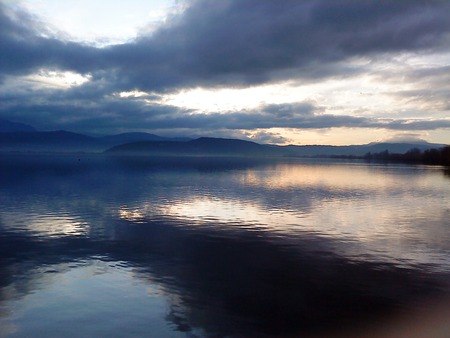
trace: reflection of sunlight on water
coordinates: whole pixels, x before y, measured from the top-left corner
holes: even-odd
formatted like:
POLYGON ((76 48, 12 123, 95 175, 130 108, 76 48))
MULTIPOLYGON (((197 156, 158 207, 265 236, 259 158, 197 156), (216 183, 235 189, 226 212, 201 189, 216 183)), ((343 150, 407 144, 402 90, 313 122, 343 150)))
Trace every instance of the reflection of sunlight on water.
MULTIPOLYGON (((387 189, 403 185, 407 188, 411 183, 411 175, 399 175, 399 167, 367 166, 367 164, 351 164, 345 163, 345 165, 332 164, 328 165, 307 165, 278 164, 272 170, 256 171, 247 171, 241 178, 241 182, 246 185, 259 187, 264 186, 264 187, 280 189, 293 188, 311 188, 326 187, 332 189, 355 189, 367 191, 387 189)), ((419 188, 428 186, 430 182, 430 175, 417 175, 414 178, 414 187, 419 188)), ((407 167, 412 173, 421 171, 420 167, 411 168, 407 167)))
POLYGON ((75 236, 83 236, 88 234, 89 230, 89 225, 79 217, 75 217, 63 212, 59 212, 52 214, 48 213, 44 214, 26 213, 12 212, 3 212, 2 217, 3 221, 9 229, 29 232, 38 236, 54 237, 75 236))

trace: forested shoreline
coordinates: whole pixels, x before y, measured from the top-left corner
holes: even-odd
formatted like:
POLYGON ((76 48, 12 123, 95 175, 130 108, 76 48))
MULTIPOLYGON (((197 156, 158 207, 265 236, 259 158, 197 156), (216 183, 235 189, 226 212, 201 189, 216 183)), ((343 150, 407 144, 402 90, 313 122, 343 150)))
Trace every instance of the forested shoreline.
POLYGON ((450 146, 446 146, 439 149, 430 149, 422 151, 418 148, 414 148, 402 154, 393 153, 389 153, 387 150, 383 152, 377 153, 367 153, 363 158, 369 161, 385 161, 396 162, 415 163, 420 164, 439 165, 450 166, 450 146))

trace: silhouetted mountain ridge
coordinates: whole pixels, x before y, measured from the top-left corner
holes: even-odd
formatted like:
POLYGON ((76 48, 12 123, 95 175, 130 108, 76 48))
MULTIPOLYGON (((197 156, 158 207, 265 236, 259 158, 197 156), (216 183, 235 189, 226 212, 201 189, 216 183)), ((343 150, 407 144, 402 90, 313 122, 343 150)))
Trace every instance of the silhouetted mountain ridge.
POLYGON ((264 145, 249 141, 234 139, 214 138, 202 137, 191 141, 185 142, 137 142, 120 145, 107 150, 107 153, 113 154, 130 155, 165 156, 254 156, 277 157, 329 157, 350 156, 361 157, 369 153, 379 153, 385 151, 396 153, 404 153, 412 149, 424 150, 443 147, 445 145, 425 143, 421 144, 413 143, 380 143, 364 145, 346 146, 324 146, 316 145, 298 146, 292 145, 286 146, 264 145))
POLYGON ((100 141, 106 144, 110 147, 123 144, 136 142, 151 141, 178 141, 182 142, 191 140, 188 138, 172 138, 164 137, 149 133, 139 132, 132 132, 128 133, 123 133, 115 135, 110 135, 99 137, 98 138, 100 141))
POLYGON ((161 142, 156 141, 130 143, 117 146, 107 150, 107 153, 116 154, 133 154, 142 155, 165 156, 266 156, 270 154, 276 155, 276 151, 272 148, 254 142, 237 139, 214 138, 206 137, 203 137, 185 142, 175 142, 177 141, 161 142))
POLYGON ((0 151, 7 152, 11 151, 28 152, 106 152, 110 154, 133 154, 151 156, 244 156, 285 157, 328 157, 351 156, 362 157, 369 153, 378 153, 385 152, 402 154, 412 149, 418 149, 422 151, 441 148, 445 145, 423 142, 397 143, 372 143, 365 145, 337 146, 325 145, 292 145, 284 146, 261 144, 247 140, 224 138, 202 137, 193 140, 188 138, 170 138, 148 133, 126 133, 96 137, 62 130, 54 131, 37 131, 33 127, 23 124, 4 120, 0 120, 0 151))
POLYGON ((21 132, 0 133, 0 150, 7 151, 32 151, 37 152, 42 151, 46 152, 51 151, 65 152, 78 151, 101 150, 96 139, 92 137, 84 135, 60 130, 62 131, 36 132, 29 132, 25 133, 21 132))
POLYGON ((13 122, 5 120, 0 120, 0 151, 39 152, 102 152, 114 146, 131 142, 146 141, 186 141, 191 139, 185 138, 169 138, 147 133, 125 133, 114 135, 110 135, 95 137, 63 130, 51 131, 38 131, 33 127, 25 124, 13 122))
POLYGON ((4 120, 0 119, 0 133, 22 132, 35 132, 36 130, 35 128, 29 125, 21 123, 4 120))

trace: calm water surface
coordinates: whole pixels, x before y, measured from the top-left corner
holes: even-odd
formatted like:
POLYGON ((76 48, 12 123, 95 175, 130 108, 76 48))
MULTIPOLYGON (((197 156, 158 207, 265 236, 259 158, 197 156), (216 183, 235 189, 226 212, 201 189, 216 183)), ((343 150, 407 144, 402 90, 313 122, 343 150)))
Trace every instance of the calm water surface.
POLYGON ((181 159, 109 158, 101 156, 1 155, 0 161, 0 337, 113 337, 273 336, 340 332, 355 328, 376 327, 387 321, 409 313, 427 313, 436 308, 436 302, 450 296, 450 174, 438 167, 295 160, 281 162, 220 159, 181 159))

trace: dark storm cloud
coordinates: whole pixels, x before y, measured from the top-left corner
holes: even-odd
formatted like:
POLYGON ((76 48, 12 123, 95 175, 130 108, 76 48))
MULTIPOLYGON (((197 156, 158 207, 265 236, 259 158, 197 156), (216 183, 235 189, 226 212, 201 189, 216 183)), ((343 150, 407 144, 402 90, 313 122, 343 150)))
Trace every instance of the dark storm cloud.
POLYGON ((450 3, 445 1, 303 1, 227 0, 217 1, 203 0, 194 2, 182 15, 175 17, 150 36, 142 36, 132 43, 102 48, 96 48, 72 42, 46 37, 45 30, 32 16, 23 12, 12 12, 0 5, 0 30, 1 52, 0 71, 4 73, 29 73, 41 68, 52 68, 93 74, 93 81, 104 79, 112 82, 117 89, 168 90, 182 87, 244 85, 268 82, 274 80, 289 79, 292 75, 291 70, 298 76, 333 76, 337 70, 328 65, 357 56, 366 56, 393 52, 438 49, 447 46, 450 29, 450 3), (322 65, 327 70, 324 74, 310 69, 321 69, 322 65))
POLYGON ((330 65, 357 56, 370 56, 392 52, 421 50, 446 46, 446 35, 450 30, 450 4, 445 2, 414 1, 278 1, 245 0, 241 1, 197 1, 182 15, 149 37, 142 37, 132 44, 113 47, 108 51, 115 64, 128 65, 125 73, 123 66, 119 71, 129 83, 137 84, 139 88, 150 89, 183 86, 210 86, 247 85, 292 78, 294 72, 297 77, 321 77, 332 76, 342 69, 330 65))

